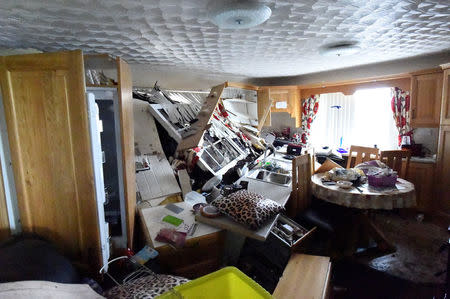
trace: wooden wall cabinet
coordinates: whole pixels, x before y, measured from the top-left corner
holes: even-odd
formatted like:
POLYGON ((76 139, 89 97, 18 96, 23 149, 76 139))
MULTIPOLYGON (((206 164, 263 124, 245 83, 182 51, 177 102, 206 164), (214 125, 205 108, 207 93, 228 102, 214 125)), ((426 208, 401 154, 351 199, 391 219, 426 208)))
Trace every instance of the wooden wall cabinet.
POLYGON ((440 127, 439 146, 438 144, 437 176, 438 192, 437 201, 438 199, 436 210, 438 213, 445 214, 450 218, 450 125, 444 125, 440 127))
POLYGON ((270 95, 273 101, 271 109, 271 112, 285 112, 289 113, 291 117, 296 119, 296 127, 299 127, 301 124, 301 111, 300 92, 296 86, 286 86, 282 87, 270 87, 270 95), (276 108, 278 102, 286 102, 286 108, 276 108))
POLYGON ((408 173, 407 180, 413 183, 416 191, 416 200, 417 204, 416 209, 421 212, 432 212, 434 203, 435 195, 435 186, 434 181, 435 167, 435 163, 410 162, 408 173))
POLYGON ((450 68, 444 69, 443 78, 442 100, 441 111, 441 125, 450 125, 450 68))
POLYGON ((442 89, 443 75, 441 71, 419 74, 413 74, 411 80, 411 123, 412 127, 438 127, 440 122, 441 101, 442 95, 442 89))

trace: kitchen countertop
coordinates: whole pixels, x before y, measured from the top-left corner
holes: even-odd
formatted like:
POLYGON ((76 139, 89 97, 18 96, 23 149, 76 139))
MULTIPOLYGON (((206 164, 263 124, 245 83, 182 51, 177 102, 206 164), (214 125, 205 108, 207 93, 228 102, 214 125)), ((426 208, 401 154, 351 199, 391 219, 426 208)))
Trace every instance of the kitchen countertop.
POLYGON ((414 162, 425 163, 435 164, 436 162, 436 158, 432 157, 424 157, 412 156, 410 162, 414 162))

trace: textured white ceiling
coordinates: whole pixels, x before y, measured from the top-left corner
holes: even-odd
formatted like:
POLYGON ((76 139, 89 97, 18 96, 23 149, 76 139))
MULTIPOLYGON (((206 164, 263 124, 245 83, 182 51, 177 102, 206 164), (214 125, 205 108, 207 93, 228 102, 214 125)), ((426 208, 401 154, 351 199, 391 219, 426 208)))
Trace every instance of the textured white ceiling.
POLYGON ((275 1, 261 0, 273 9, 272 17, 265 23, 255 28, 240 30, 220 30, 207 19, 207 0, 161 0, 157 1, 147 0, 50 0, 42 1, 20 0, 2 0, 0 8, 0 47, 31 47, 46 51, 65 49, 82 49, 87 52, 104 52, 124 57, 128 62, 149 64, 154 69, 162 68, 205 71, 242 75, 251 77, 284 76, 302 74, 408 57, 450 49, 450 0, 390 0, 386 1, 364 0, 279 0, 275 1), (321 45, 347 39, 359 41, 363 49, 359 54, 349 57, 334 58, 319 56, 318 49, 321 45))

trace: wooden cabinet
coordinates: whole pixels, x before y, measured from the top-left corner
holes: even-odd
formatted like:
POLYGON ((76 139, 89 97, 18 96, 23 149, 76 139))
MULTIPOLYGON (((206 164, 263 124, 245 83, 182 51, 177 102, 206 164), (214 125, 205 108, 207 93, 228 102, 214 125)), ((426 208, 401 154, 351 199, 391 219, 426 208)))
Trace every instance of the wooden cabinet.
POLYGON ((183 248, 179 249, 175 249, 167 245, 162 246, 157 248, 159 261, 164 272, 173 274, 192 279, 205 275, 217 270, 221 267, 222 263, 225 234, 224 230, 217 232, 187 240, 183 248))
MULTIPOLYGON (((17 196, 22 232, 36 233, 51 241, 66 255, 72 259, 91 266, 93 270, 98 270, 102 257, 99 232, 99 222, 89 127, 89 118, 86 98, 84 62, 82 51, 63 52, 0 57, 0 80, 17 196)), ((119 59, 119 81, 118 88, 122 87, 119 97, 121 126, 122 142, 124 187, 128 202, 131 235, 134 224, 134 148, 132 126, 133 122, 131 96, 131 84, 129 71, 126 64, 119 59)))
POLYGON ((434 181, 435 167, 435 163, 410 162, 408 173, 407 180, 413 183, 416 191, 417 210, 423 212, 432 212, 435 201, 435 186, 434 181))
POLYGON ((411 123, 412 127, 438 127, 440 120, 441 101, 442 95, 442 87, 443 75, 441 71, 435 71, 430 73, 414 74, 411 79, 411 123))
POLYGON ((301 107, 300 98, 300 92, 296 86, 286 86, 282 87, 270 87, 270 94, 272 101, 271 112, 285 112, 289 113, 291 117, 296 119, 296 127, 299 127, 301 124, 301 115, 300 111, 301 107))
POLYGON ((441 125, 450 125, 450 65, 447 65, 449 68, 444 69, 443 78, 443 84, 441 112, 441 125))
POLYGON ((445 214, 450 218, 450 125, 440 126, 440 132, 438 150, 438 158, 437 177, 436 181, 438 185, 438 199, 437 203, 438 205, 436 210, 438 213, 445 214))
POLYGON ((0 63, 0 75, 4 107, 13 166, 15 183, 22 228, 23 232, 36 233, 52 241, 71 258, 99 265, 99 234, 96 210, 96 201, 94 193, 92 161, 90 149, 87 110, 85 96, 83 58, 81 51, 63 52, 2 57, 0 63))

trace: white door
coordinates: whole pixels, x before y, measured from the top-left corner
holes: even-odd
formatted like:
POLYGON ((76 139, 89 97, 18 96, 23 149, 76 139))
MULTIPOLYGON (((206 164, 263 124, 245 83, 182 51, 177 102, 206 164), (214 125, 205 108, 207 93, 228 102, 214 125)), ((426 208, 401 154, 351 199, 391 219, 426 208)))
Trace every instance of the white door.
MULTIPOLYGON (((109 236, 109 231, 108 224, 105 220, 104 204, 106 199, 105 194, 102 163, 103 163, 100 134, 102 126, 99 116, 99 112, 98 107, 95 101, 95 97, 93 93, 87 93, 86 95, 89 119, 89 124, 91 144, 91 150, 93 159, 94 179, 96 194, 99 227, 102 256, 102 266, 106 266, 110 257, 109 236)), ((107 272, 107 266, 104 268, 107 272)))

